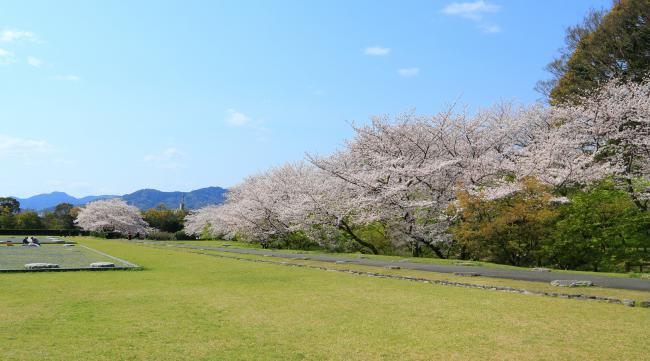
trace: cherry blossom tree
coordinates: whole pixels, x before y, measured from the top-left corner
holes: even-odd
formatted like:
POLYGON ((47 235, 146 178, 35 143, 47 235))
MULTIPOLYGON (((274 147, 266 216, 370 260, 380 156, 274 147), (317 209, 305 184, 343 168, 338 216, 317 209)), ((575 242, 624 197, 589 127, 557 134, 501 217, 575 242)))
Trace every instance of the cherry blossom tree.
POLYGON ((213 236, 223 236, 226 234, 216 234, 214 230, 220 222, 220 205, 210 205, 191 212, 184 218, 184 232, 189 235, 194 235, 198 236, 203 234, 206 230, 208 232, 213 236))
POLYGON ((515 172, 517 151, 529 139, 529 131, 545 121, 544 113, 540 107, 522 108, 509 103, 504 103, 471 116, 464 113, 455 113, 453 108, 430 117, 417 116, 411 113, 401 115, 392 120, 387 117, 375 117, 369 125, 354 128, 355 138, 347 142, 345 149, 329 157, 309 156, 310 161, 324 172, 347 183, 354 189, 358 220, 364 222, 380 221, 388 225, 396 242, 404 241, 410 244, 417 255, 421 245, 427 246, 440 257, 446 257, 444 250, 451 240, 446 231, 451 220, 445 211, 460 187, 476 190, 489 186, 493 189, 503 188, 505 176, 515 172))
POLYGON ((532 175, 554 186, 573 185, 584 185, 612 175, 630 195, 639 209, 648 210, 650 195, 650 78, 640 83, 623 83, 615 80, 608 83, 596 93, 588 97, 581 98, 577 104, 554 107, 549 111, 552 118, 550 125, 545 131, 535 133, 535 140, 522 149, 518 164, 518 171, 524 175, 532 175))
POLYGON ((333 237, 323 236, 332 230, 344 232, 355 242, 373 253, 379 253, 374 245, 364 240, 356 234, 352 221, 354 210, 350 203, 354 198, 350 193, 349 185, 304 162, 296 162, 283 165, 251 177, 246 178, 243 182, 229 190, 227 201, 223 205, 206 207, 190 214, 186 220, 186 231, 198 235, 207 226, 214 236, 231 237, 238 233, 250 240, 265 244, 269 239, 297 231, 301 231, 313 240, 327 246, 333 237))
POLYGON ((288 196, 285 196, 280 213, 286 224, 290 224, 293 229, 300 230, 322 245, 331 245, 329 241, 335 238, 335 232, 341 232, 363 248, 375 254, 379 252, 375 245, 361 237, 355 229, 356 217, 360 213, 357 206, 355 189, 349 184, 305 162, 299 162, 292 164, 288 164, 276 170, 273 175, 278 189, 285 189, 288 196))
MULTIPOLYGON (((386 116, 373 118, 370 124, 354 127, 355 134, 340 151, 328 156, 307 155, 308 162, 289 163, 247 178, 229 191, 227 202, 223 205, 200 210, 187 217, 187 232, 198 234, 207 226, 216 236, 240 234, 249 240, 263 242, 298 231, 324 245, 340 232, 375 254, 377 248, 357 235, 356 227, 380 222, 396 246, 409 245, 416 255, 426 246, 440 257, 447 257, 452 240, 447 230, 457 215, 450 211, 460 191, 479 194, 485 199, 499 199, 521 191, 523 180, 533 177, 544 183, 559 187, 584 185, 613 175, 629 193, 640 209, 647 210, 650 194, 650 86, 647 80, 640 84, 609 83, 598 93, 575 104, 547 108, 537 104, 525 107, 505 102, 472 114, 457 112, 453 106, 446 111, 428 117, 407 113, 392 119, 386 116)), ((552 202, 565 202, 567 198, 555 197, 552 202)))
POLYGON ((144 221, 138 208, 129 205, 124 201, 120 199, 110 199, 97 201, 90 203, 81 209, 75 221, 75 224, 85 230, 93 231, 118 232, 124 235, 129 234, 134 235, 138 233, 143 235, 149 232, 149 225, 144 221))

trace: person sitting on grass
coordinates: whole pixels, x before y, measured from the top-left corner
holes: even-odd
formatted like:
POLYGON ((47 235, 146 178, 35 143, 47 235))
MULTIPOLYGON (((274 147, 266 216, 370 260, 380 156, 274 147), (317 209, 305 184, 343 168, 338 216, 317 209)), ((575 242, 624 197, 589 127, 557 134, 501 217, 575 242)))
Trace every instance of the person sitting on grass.
POLYGON ((23 246, 27 246, 29 244, 28 237, 25 237, 22 241, 23 246))
POLYGON ((23 240, 23 246, 34 247, 40 247, 40 243, 39 243, 38 239, 35 238, 31 236, 29 236, 23 240), (24 242, 26 241, 27 243, 24 242))

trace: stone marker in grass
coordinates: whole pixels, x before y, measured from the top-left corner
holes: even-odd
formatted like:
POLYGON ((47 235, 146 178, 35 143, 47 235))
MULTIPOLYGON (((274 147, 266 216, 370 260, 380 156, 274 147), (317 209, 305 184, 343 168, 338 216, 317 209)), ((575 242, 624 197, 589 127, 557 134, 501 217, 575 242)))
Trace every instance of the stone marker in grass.
POLYGON ((393 270, 398 270, 402 267, 394 265, 393 265, 389 265, 385 267, 385 268, 393 270))
POLYGON ((38 269, 48 269, 59 268, 59 264, 47 263, 29 263, 24 265, 25 269, 35 270, 38 269))
POLYGON ((641 301, 639 304, 640 307, 646 308, 650 308, 650 301, 641 301))
POLYGON ((635 307, 635 301, 630 299, 623 299, 622 304, 629 307, 635 307))
POLYGON ((534 267, 536 268, 532 268, 531 271, 538 272, 551 272, 551 269, 547 268, 539 267, 534 267))
POLYGON ((559 287, 588 287, 593 286, 593 282, 592 281, 584 280, 554 280, 550 282, 551 285, 559 287))
POLYGON ((91 263, 90 266, 92 268, 111 268, 115 267, 115 264, 108 262, 93 262, 95 263, 91 263))
POLYGON ((459 276, 474 277, 481 276, 481 274, 480 273, 472 272, 455 272, 454 275, 459 276))

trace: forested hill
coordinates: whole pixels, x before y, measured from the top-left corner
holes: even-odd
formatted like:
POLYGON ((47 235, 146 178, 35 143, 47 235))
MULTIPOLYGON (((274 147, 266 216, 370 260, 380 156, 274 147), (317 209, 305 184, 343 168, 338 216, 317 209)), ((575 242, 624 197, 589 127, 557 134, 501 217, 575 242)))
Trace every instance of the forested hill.
POLYGON ((120 197, 130 204, 142 209, 154 208, 160 204, 164 204, 168 208, 178 208, 183 199, 187 209, 196 209, 213 204, 221 204, 225 199, 225 194, 227 190, 220 187, 209 187, 187 192, 165 192, 153 189, 143 189, 120 197))
POLYGON ((21 209, 41 211, 54 208, 61 203, 69 203, 78 206, 100 199, 121 198, 133 205, 143 210, 155 207, 162 203, 169 208, 177 208, 184 199, 186 209, 197 209, 212 204, 222 204, 225 198, 226 189, 219 187, 208 187, 188 192, 166 192, 153 189, 143 189, 123 196, 115 195, 90 196, 79 198, 69 195, 63 192, 55 192, 37 195, 27 198, 16 198, 20 203, 21 209))

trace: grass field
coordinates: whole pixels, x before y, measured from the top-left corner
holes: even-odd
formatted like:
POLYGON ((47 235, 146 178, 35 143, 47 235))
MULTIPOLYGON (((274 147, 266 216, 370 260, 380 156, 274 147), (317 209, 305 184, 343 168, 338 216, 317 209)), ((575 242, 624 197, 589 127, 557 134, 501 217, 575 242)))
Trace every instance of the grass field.
POLYGON ((121 241, 86 239, 80 243, 144 266, 146 270, 135 272, 89 272, 0 274, 0 339, 3 360, 324 360, 458 360, 479 359, 504 360, 648 360, 650 345, 647 341, 650 310, 608 304, 512 294, 356 276, 333 272, 224 259, 169 249, 158 249, 121 241))
MULTIPOLYGON (((444 259, 425 257, 409 257, 385 255, 380 255, 364 254, 364 258, 388 261, 409 260, 409 262, 431 264, 440 264, 444 265, 453 264, 462 264, 492 268, 522 270, 528 270, 531 268, 522 267, 478 261, 466 261, 454 259, 444 259)), ((225 246, 229 247, 255 249, 262 249, 259 244, 233 241, 217 240, 200 240, 196 241, 160 241, 161 244, 169 243, 172 244, 184 244, 221 247, 225 246)), ((625 273, 603 272, 595 272, 554 269, 552 272, 561 273, 567 272, 611 277, 638 278, 642 275, 635 272, 625 273)), ((288 250, 282 248, 281 252, 291 253, 312 254, 332 254, 338 257, 344 257, 355 258, 360 254, 356 253, 328 253, 324 251, 288 250)))
POLYGON ((28 263, 51 263, 58 264, 60 269, 66 269, 89 268, 91 263, 98 262, 109 262, 114 263, 116 267, 126 267, 130 266, 85 248, 76 246, 70 247, 65 247, 59 244, 44 244, 40 247, 23 247, 19 245, 11 246, 6 246, 0 245, 0 271, 9 270, 25 270, 24 265, 28 263))
POLYGON ((481 285, 500 286, 507 286, 535 292, 559 292, 567 294, 574 294, 593 295, 621 299, 632 299, 638 301, 650 301, 650 293, 642 291, 597 287, 599 286, 589 287, 559 288, 544 282, 538 282, 497 278, 483 276, 477 277, 471 277, 459 276, 452 273, 444 273, 414 270, 410 269, 391 269, 347 263, 339 264, 314 260, 298 260, 290 258, 274 257, 270 259, 264 256, 245 254, 236 254, 211 250, 186 250, 187 252, 194 253, 212 254, 229 258, 240 258, 256 260, 270 260, 287 264, 298 264, 318 266, 330 269, 351 270, 379 273, 387 275, 407 276, 433 280, 459 282, 481 285))

